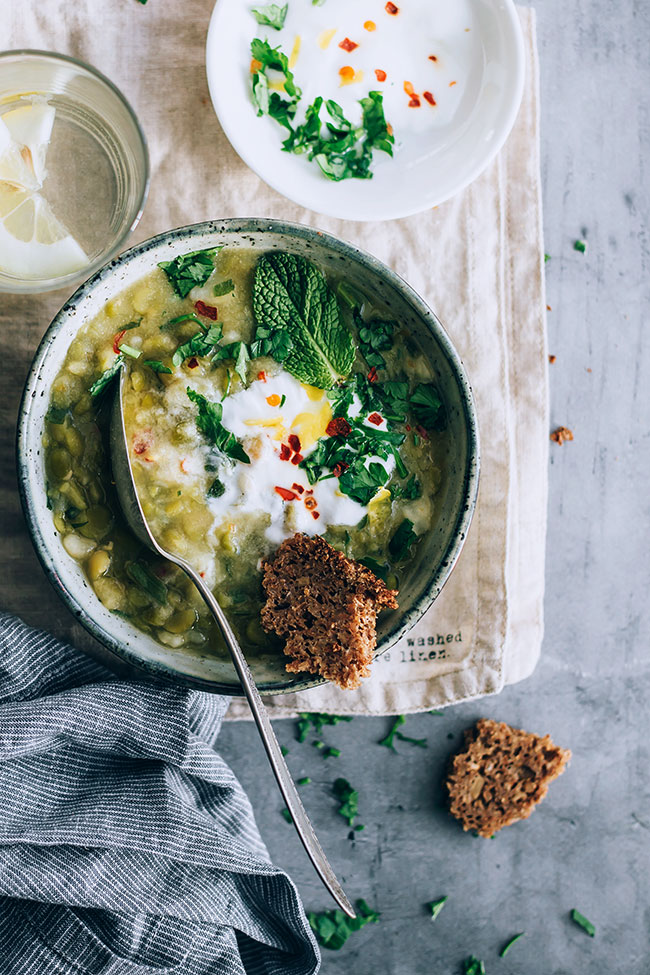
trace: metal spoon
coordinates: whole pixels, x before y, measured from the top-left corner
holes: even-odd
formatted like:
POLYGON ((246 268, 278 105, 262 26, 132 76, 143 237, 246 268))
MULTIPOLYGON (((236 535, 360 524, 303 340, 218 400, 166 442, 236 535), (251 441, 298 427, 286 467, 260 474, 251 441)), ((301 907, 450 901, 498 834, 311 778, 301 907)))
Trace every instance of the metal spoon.
POLYGON ((129 526, 140 541, 164 558, 180 567, 192 580, 211 612, 223 636, 255 721, 280 790, 302 843, 316 871, 333 898, 347 915, 352 918, 356 916, 321 847, 300 798, 283 756, 268 715, 239 642, 215 596, 192 566, 183 559, 163 549, 154 537, 147 523, 137 493, 130 461, 123 412, 123 394, 127 373, 124 367, 120 373, 119 385, 114 398, 111 419, 110 442, 113 474, 121 507, 129 526))

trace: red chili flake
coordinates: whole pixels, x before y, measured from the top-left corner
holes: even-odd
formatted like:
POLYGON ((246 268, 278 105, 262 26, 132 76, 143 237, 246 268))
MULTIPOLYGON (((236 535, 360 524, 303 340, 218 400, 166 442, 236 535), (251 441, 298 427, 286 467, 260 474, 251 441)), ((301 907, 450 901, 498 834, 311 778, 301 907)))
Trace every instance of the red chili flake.
POLYGON ((408 107, 420 107, 421 103, 418 95, 413 95, 410 99, 408 103, 408 107))
POLYGON ((378 82, 384 82, 387 77, 387 72, 382 69, 375 69, 375 74, 378 82))
POLYGON ((203 571, 202 570, 199 574, 201 578, 205 578, 205 572, 203 571))
POLYGON ((378 377, 377 374, 377 369, 373 366, 367 375, 367 378, 369 382, 373 383, 377 382, 378 377))
POLYGON ((314 511, 310 512, 312 513, 312 517, 316 520, 320 517, 320 513, 319 512, 314 510, 314 511))
POLYGON ((417 433, 424 439, 428 439, 428 434, 426 430, 423 426, 419 425, 418 424, 415 428, 417 433))
POLYGON ((280 451, 280 459, 284 461, 289 460, 291 454, 291 450, 287 444, 281 444, 280 451))
POLYGON ((398 15, 399 9, 393 2, 388 2, 385 6, 386 12, 391 15, 398 15))
POLYGON ((288 438, 289 445, 294 452, 299 452, 301 448, 300 440, 298 436, 294 434, 290 434, 288 438))
POLYGON ((187 458, 183 458, 180 462, 179 466, 180 466, 181 471, 184 473, 188 473, 184 465, 185 465, 187 458))
POLYGON ((433 106, 436 106, 436 101, 433 95, 430 91, 424 91, 423 96, 428 103, 433 106))
POLYGON ((304 499, 305 507, 309 510, 315 509, 317 505, 316 499, 313 497, 308 497, 304 499))
POLYGON ((291 458, 291 462, 292 464, 297 466, 303 459, 303 455, 299 453, 295 453, 293 457, 291 458))
POLYGON ((147 451, 151 445, 151 439, 145 435, 141 437, 134 440, 133 450, 136 454, 140 455, 147 451))
POLYGON ((428 59, 434 62, 437 62, 438 58, 434 55, 430 55, 428 59))
POLYGON ((292 489, 296 491, 299 495, 304 493, 304 487, 301 485, 294 482, 292 485, 292 489))
POLYGON ((379 413, 374 412, 367 417, 369 422, 375 425, 379 426, 383 421, 383 419, 379 413))
POLYGON ((347 437, 351 431, 351 425, 342 417, 334 417, 328 424, 325 432, 329 437, 338 436, 347 437))
POLYGON ((345 51, 349 53, 356 49, 360 45, 346 37, 338 46, 345 51))
POLYGON ((211 320, 216 321, 218 316, 218 310, 216 306, 208 305, 201 300, 198 300, 194 306, 198 314, 211 320))
POLYGON ((192 369, 196 368, 199 364, 198 359, 193 356, 188 359, 187 364, 188 368, 192 369))
POLYGON ((333 475, 336 477, 340 477, 343 472, 349 468, 349 464, 345 462, 341 461, 342 462, 337 462, 333 469, 333 475))
POLYGON ((314 493, 313 489, 309 489, 305 491, 305 496, 309 496, 314 494, 314 493))
POLYGON ((275 486, 274 490, 286 501, 291 501, 297 499, 297 495, 292 491, 279 486, 275 486))
POLYGON ((408 424, 406 424, 405 429, 410 432, 411 428, 412 427, 408 424))
POLYGON ((266 382, 267 379, 265 371, 261 370, 258 374, 257 378, 261 381, 266 382))
POLYGON ((123 338, 126 333, 126 328, 115 335, 113 341, 113 349, 116 354, 119 354, 120 350, 119 348, 119 344, 123 338))

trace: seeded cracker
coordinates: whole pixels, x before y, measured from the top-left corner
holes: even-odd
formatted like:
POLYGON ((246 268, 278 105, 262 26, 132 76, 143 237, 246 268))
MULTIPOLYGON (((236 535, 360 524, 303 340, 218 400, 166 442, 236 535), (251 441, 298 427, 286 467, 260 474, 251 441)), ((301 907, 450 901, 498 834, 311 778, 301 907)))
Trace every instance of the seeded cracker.
POLYGON ((561 774, 571 757, 571 751, 556 747, 548 735, 541 737, 489 719, 480 719, 475 727, 464 732, 466 749, 453 757, 447 783, 450 799, 450 812, 460 821, 464 828, 487 838, 505 826, 528 817, 536 806, 546 795, 549 783, 561 774))
POLYGON ((312 537, 297 534, 281 543, 273 559, 263 562, 263 587, 268 598, 261 611, 262 626, 285 639, 284 653, 291 658, 286 666, 287 671, 316 673, 344 688, 358 688, 362 678, 369 676, 369 668, 376 643, 376 616, 382 608, 397 608, 396 591, 392 591, 365 566, 344 556, 319 536, 312 537))

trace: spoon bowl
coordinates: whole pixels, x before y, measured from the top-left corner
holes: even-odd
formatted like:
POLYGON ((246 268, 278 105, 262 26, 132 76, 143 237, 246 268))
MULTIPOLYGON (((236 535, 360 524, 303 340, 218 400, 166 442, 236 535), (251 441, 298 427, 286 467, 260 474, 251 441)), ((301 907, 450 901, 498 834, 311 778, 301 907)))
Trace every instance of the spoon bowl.
POLYGON ((113 474, 120 505, 128 525, 142 543, 183 570, 191 579, 210 610, 222 634, 253 715, 271 766, 297 832, 316 871, 335 901, 349 917, 354 918, 355 913, 324 853, 305 810, 283 756, 267 712, 239 642, 224 612, 213 593, 188 561, 167 551, 159 544, 148 525, 137 492, 130 459, 123 407, 124 386, 128 380, 128 370, 122 367, 112 406, 110 430, 110 445, 113 474))

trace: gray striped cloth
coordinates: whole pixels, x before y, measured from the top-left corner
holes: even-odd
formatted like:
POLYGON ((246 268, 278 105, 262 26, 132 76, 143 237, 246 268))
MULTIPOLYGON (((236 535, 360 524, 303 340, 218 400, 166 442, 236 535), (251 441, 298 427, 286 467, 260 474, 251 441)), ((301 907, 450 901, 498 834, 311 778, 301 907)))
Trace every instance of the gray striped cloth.
POLYGON ((0 613, 0 975, 294 975, 311 975, 319 969, 319 953, 293 882, 270 863, 247 798, 233 774, 213 748, 227 704, 227 698, 152 683, 122 681, 75 650, 9 616, 0 613))

